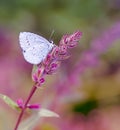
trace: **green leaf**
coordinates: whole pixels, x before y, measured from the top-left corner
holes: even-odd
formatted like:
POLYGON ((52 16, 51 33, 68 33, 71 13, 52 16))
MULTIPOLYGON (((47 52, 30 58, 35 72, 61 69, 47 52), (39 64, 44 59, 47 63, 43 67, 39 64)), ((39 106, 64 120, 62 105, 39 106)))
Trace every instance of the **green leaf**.
POLYGON ((7 96, 3 94, 0 94, 0 97, 6 104, 14 109, 18 110, 19 108, 16 102, 15 102, 10 98, 7 96))
POLYGON ((47 109, 44 109, 42 108, 38 111, 39 117, 59 117, 59 115, 54 112, 47 109))
POLYGON ((59 115, 54 112, 47 109, 41 108, 39 110, 35 110, 31 111, 33 112, 31 116, 27 119, 22 122, 19 127, 18 130, 33 130, 38 123, 40 123, 41 116, 42 117, 59 117, 59 115))

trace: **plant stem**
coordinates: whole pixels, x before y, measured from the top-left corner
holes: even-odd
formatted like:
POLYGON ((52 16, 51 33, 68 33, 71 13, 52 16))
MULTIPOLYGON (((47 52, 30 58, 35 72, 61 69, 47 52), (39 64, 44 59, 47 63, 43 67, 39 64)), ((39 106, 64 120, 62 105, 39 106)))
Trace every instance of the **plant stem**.
POLYGON ((23 107, 19 116, 16 124, 14 130, 17 130, 23 116, 29 102, 35 92, 37 88, 35 85, 34 85, 31 90, 29 95, 23 107))

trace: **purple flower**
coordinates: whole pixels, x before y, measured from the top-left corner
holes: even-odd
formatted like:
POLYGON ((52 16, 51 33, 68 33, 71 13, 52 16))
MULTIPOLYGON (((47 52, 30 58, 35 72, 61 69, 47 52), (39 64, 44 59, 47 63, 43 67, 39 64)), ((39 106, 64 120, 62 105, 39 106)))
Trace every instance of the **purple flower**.
POLYGON ((81 71, 81 67, 82 68, 82 72, 83 72, 89 67, 94 67, 98 64, 99 60, 99 55, 105 53, 114 42, 116 40, 120 38, 120 23, 118 23, 114 25, 109 29, 102 34, 103 35, 99 37, 92 41, 90 48, 82 53, 80 59, 75 67, 77 67, 77 71, 72 72, 77 76, 77 74, 78 76, 81 71))
POLYGON ((78 43, 79 39, 80 40, 82 33, 80 31, 76 31, 76 32, 70 35, 64 35, 60 41, 58 46, 55 46, 50 54, 49 56, 48 54, 48 56, 43 63, 43 64, 45 68, 45 73, 47 74, 51 74, 55 72, 57 72, 55 71, 59 68, 61 61, 66 59, 70 57, 69 50, 69 48, 71 48, 75 47, 78 43))
POLYGON ((99 55, 107 51, 108 48, 112 45, 114 41, 120 38, 120 23, 119 22, 115 24, 111 27, 111 28, 106 31, 99 37, 95 39, 91 42, 91 48, 90 49, 95 53, 98 55, 99 55))
POLYGON ((60 41, 58 46, 55 46, 52 50, 47 56, 45 60, 40 64, 38 65, 38 69, 36 73, 34 73, 32 77, 34 82, 36 82, 36 83, 39 87, 41 83, 40 80, 41 82, 40 78, 42 77, 43 78, 47 73, 47 75, 54 74, 58 69, 59 68, 62 61, 70 57, 69 50, 70 48, 74 48, 78 43, 79 39, 80 40, 82 33, 79 31, 74 32, 73 34, 69 35, 64 35, 60 41), (39 73, 38 71, 39 69, 39 73), (39 74, 40 73, 42 74, 39 74))

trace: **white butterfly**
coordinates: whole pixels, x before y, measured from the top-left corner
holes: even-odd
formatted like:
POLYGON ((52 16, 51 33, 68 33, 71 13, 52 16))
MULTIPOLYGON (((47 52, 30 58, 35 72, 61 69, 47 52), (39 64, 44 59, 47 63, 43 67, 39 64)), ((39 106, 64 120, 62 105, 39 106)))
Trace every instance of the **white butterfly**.
POLYGON ((49 41, 44 38, 43 37, 33 33, 27 32, 21 32, 19 36, 19 39, 20 45, 23 51, 23 55, 26 61, 32 64, 38 64, 44 60, 49 52, 51 51, 54 46, 54 44, 49 42, 49 41))

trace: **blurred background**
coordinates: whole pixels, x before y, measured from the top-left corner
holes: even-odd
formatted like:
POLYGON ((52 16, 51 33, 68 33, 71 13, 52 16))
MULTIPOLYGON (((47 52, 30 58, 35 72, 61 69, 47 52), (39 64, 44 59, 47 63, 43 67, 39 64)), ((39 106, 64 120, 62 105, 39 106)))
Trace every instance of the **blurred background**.
MULTIPOLYGON (((33 97, 34 98, 30 101, 34 103, 39 103, 45 108, 52 110, 60 115, 60 119, 52 118, 43 118, 35 125, 34 130, 106 130, 120 130, 120 52, 120 0, 0 0, 0 93, 7 95, 15 101, 20 98, 25 100, 32 86, 32 81, 31 77, 32 65, 26 62, 23 57, 19 44, 19 33, 22 32, 27 31, 35 33, 49 39, 52 32, 54 31, 52 38, 55 44, 58 44, 61 38, 65 34, 70 34, 79 29, 83 34, 79 45, 71 51, 71 58, 63 62, 58 72, 54 75, 47 76, 45 84, 43 85, 43 89, 39 89, 33 97), (97 54, 97 58, 95 59, 88 54, 88 61, 85 65, 81 60, 81 58, 86 61, 85 53, 92 47, 93 49, 93 53, 97 54), (98 43, 98 49, 95 48, 98 43), (100 44, 100 50, 98 42, 100 44)), ((0 102, 0 130, 12 130, 16 122, 19 113, 11 108, 1 101, 0 102)))

